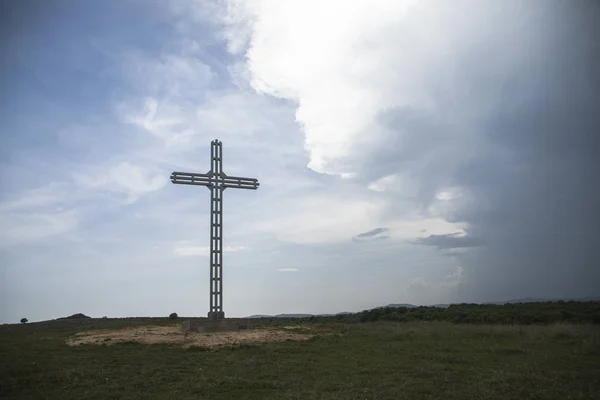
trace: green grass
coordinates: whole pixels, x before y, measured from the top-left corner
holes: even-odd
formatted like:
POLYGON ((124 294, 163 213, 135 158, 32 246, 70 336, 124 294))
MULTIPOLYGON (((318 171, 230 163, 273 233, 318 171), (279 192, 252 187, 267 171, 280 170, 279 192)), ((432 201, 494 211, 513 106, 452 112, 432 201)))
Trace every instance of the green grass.
MULTIPOLYGON (((105 320, 95 319, 0 326, 0 398, 23 399, 341 399, 597 399, 600 392, 600 325, 509 326, 503 325, 457 325, 441 322, 339 324, 317 325, 302 321, 303 329, 318 333, 317 338, 304 342, 289 342, 242 346, 214 351, 201 348, 184 349, 174 346, 130 343, 100 346, 67 347, 64 338, 84 329, 140 325, 149 323, 149 319, 105 320), (337 330, 342 336, 319 334, 337 330)), ((150 323, 163 325, 174 323, 166 319, 153 319, 150 323)))

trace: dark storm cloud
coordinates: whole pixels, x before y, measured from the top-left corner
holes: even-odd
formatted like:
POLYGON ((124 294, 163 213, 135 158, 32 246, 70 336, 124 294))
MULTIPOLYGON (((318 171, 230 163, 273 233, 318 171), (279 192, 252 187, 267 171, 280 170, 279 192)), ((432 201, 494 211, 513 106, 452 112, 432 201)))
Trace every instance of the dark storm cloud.
POLYGON ((352 240, 356 242, 363 241, 370 241, 375 240, 386 239, 389 237, 386 235, 382 235, 390 229, 386 228, 377 228, 360 234, 359 234, 353 237, 352 240))
POLYGON ((598 46, 600 6, 583 2, 562 14, 549 37, 545 51, 533 57, 529 68, 511 79, 510 90, 504 91, 484 128, 491 148, 460 169, 457 174, 457 181, 468 189, 474 201, 462 210, 461 217, 473 226, 474 233, 489 243, 485 250, 465 259, 467 278, 477 285, 472 295, 480 298, 492 288, 496 298, 511 297, 520 294, 547 296, 579 296, 597 294, 600 290, 599 261, 596 248, 600 240, 596 222, 599 218, 600 191, 598 187, 600 166, 597 152, 600 148, 600 82, 597 67, 600 55, 598 46))
MULTIPOLYGON (((463 72, 458 76, 460 91, 438 94, 437 99, 441 105, 437 113, 417 111, 407 108, 388 111, 379 121, 392 132, 411 132, 403 137, 390 135, 389 141, 371 162, 366 162, 366 180, 380 177, 391 170, 419 177, 420 185, 416 197, 425 210, 435 199, 435 193, 450 186, 461 187, 464 199, 445 216, 449 221, 468 223, 468 236, 461 238, 451 235, 433 235, 418 241, 422 244, 440 248, 469 247, 474 244, 484 244, 456 257, 463 267, 464 291, 462 300, 480 301, 525 296, 549 297, 594 295, 600 292, 600 262, 597 251, 600 238, 598 227, 600 199, 600 76, 599 72, 600 2, 570 2, 538 2, 531 34, 537 37, 527 59, 510 70, 496 69, 477 55, 478 51, 456 55, 463 72), (460 125, 449 121, 462 120, 460 125)), ((513 46, 519 46, 519 39, 507 29, 504 40, 513 40, 513 46)), ((493 49, 494 43, 483 43, 493 49)))

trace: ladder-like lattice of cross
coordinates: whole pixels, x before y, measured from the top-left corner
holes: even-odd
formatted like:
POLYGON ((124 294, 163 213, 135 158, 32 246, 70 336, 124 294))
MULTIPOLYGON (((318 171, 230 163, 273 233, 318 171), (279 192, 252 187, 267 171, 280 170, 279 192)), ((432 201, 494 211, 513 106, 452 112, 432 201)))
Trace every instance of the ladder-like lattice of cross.
POLYGON ((224 319, 223 302, 223 197, 224 189, 231 188, 256 190, 259 186, 258 179, 230 176, 226 175, 223 170, 222 142, 214 139, 211 143, 211 170, 205 174, 181 172, 173 172, 170 177, 172 183, 177 184, 206 186, 211 192, 210 223, 211 236, 210 251, 210 309, 207 317, 212 320, 224 319))

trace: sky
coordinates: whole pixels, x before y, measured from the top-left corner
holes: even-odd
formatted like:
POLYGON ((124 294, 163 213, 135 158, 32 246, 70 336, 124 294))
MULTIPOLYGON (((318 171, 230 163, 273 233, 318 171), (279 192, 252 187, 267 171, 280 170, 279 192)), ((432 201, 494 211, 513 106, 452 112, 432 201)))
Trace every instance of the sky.
POLYGON ((600 295, 599 230, 600 73, 600 3, 593 1, 438 1, 360 0, 132 1, 23 0, 2 3, 0 31, 0 323, 54 319, 80 312, 93 317, 165 316, 174 311, 183 316, 206 316, 209 306, 209 190, 170 183, 171 171, 209 172, 210 140, 222 140, 225 173, 259 179, 257 191, 231 189, 224 192, 224 312, 229 318, 255 314, 352 312, 392 303, 423 304, 500 301, 523 297, 562 298, 600 295))

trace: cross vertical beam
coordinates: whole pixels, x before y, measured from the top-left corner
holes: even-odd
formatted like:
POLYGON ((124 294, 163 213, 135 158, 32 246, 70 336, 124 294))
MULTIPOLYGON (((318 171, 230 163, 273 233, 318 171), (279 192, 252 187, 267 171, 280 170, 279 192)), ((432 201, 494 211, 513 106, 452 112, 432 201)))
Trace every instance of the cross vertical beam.
POLYGON ((230 188, 256 190, 259 185, 258 180, 254 178, 235 177, 226 175, 223 170, 222 142, 214 139, 211 143, 211 170, 205 174, 180 172, 173 172, 170 178, 172 183, 177 184, 205 186, 211 191, 210 222, 210 294, 210 306, 208 314, 208 318, 212 320, 219 320, 224 319, 223 300, 223 193, 225 189, 230 188))
POLYGON ((214 184, 210 186, 211 196, 211 229, 210 262, 210 309, 208 319, 224 319, 223 304, 222 277, 222 259, 223 251, 222 247, 223 239, 222 231, 223 227, 222 218, 223 194, 224 189, 220 184, 222 169, 222 143, 216 141, 211 143, 211 172, 213 172, 213 180, 214 184))

